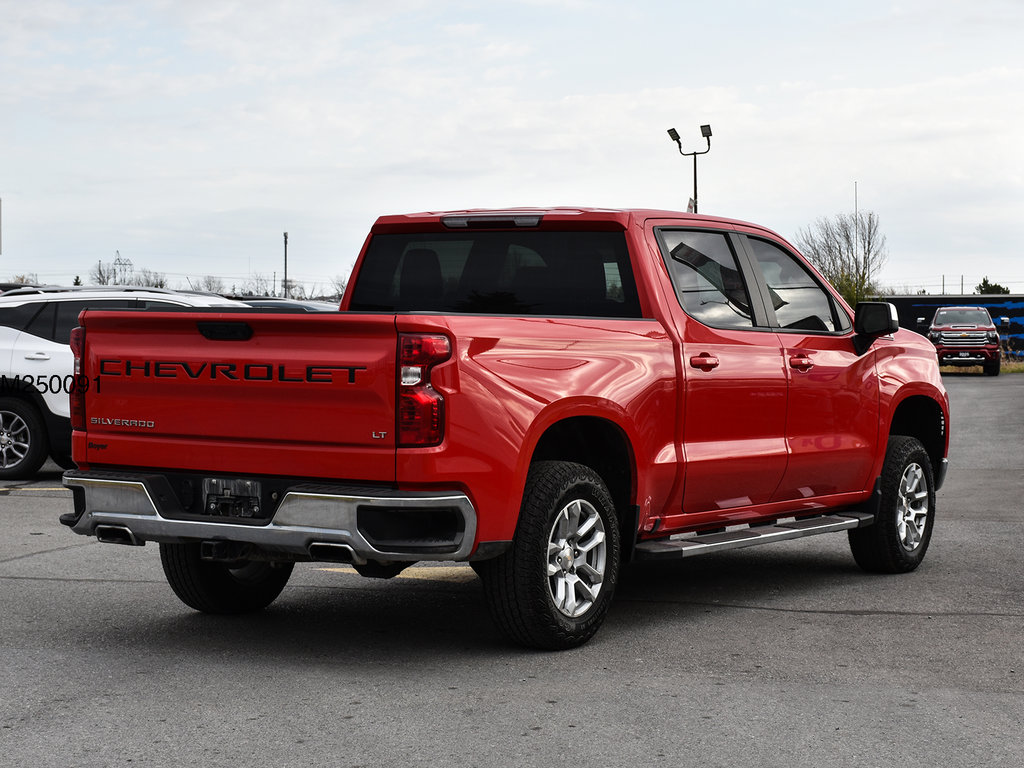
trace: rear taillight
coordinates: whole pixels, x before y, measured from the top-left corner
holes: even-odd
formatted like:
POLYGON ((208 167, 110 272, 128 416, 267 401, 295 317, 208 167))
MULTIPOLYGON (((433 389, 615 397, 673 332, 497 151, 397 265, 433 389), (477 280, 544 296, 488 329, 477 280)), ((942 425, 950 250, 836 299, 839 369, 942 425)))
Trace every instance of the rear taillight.
POLYGON ((432 368, 451 357, 451 342, 444 335, 400 334, 399 339, 399 366, 397 421, 398 445, 402 447, 421 447, 441 444, 444 434, 444 397, 432 387, 430 377, 432 368))
POLYGON ((85 392, 88 385, 88 381, 82 370, 82 357, 84 352, 85 328, 80 326, 72 329, 70 336, 70 347, 74 357, 73 380, 69 392, 71 425, 73 430, 86 430, 85 392))

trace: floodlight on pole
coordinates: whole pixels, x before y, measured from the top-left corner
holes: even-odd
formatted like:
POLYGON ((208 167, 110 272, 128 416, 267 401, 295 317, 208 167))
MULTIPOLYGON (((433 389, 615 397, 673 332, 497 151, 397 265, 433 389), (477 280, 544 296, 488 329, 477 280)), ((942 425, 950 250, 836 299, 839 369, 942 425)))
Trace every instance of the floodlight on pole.
POLYGON ((712 135, 711 126, 707 124, 700 126, 701 135, 707 141, 707 146, 705 150, 689 152, 684 152, 682 148, 680 137, 676 129, 672 128, 667 130, 670 139, 676 143, 680 154, 684 156, 692 156, 694 167, 693 177, 694 183, 692 203, 693 202, 692 208, 694 213, 698 213, 697 178, 697 156, 706 153, 710 151, 710 139, 712 135))

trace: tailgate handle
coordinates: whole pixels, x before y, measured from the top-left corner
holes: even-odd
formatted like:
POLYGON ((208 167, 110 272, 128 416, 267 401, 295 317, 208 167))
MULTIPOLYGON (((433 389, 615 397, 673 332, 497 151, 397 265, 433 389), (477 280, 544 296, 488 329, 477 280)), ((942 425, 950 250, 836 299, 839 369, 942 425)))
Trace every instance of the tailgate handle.
POLYGON ((244 322, 223 321, 219 322, 209 321, 202 321, 197 323, 198 330, 206 339, 222 341, 248 341, 253 335, 253 329, 248 323, 244 322))

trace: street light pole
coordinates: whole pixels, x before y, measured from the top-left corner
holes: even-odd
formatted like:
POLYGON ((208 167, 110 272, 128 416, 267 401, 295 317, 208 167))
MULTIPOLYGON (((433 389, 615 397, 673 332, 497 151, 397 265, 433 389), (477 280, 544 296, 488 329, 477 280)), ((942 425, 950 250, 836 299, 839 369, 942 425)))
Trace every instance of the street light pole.
POLYGON ((710 138, 712 134, 710 125, 700 125, 701 135, 706 139, 707 143, 706 149, 701 151, 685 152, 682 149, 680 137, 676 129, 672 128, 668 129, 668 135, 677 145, 680 154, 684 156, 693 156, 693 185, 692 212, 697 214, 698 210, 697 179, 697 155, 704 154, 710 151, 710 138))

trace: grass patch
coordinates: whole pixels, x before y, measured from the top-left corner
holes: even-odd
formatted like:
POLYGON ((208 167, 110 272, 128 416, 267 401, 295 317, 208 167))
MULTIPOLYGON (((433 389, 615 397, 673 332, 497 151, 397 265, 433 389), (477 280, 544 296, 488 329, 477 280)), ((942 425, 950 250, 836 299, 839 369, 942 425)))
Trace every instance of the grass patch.
MULTIPOLYGON (((983 368, 980 366, 963 367, 959 366, 940 366, 940 372, 944 374, 959 373, 968 374, 970 373, 983 374, 983 368)), ((1016 373, 1024 373, 1024 362, 1010 362, 1004 360, 1001 365, 1001 374, 1016 373)))

